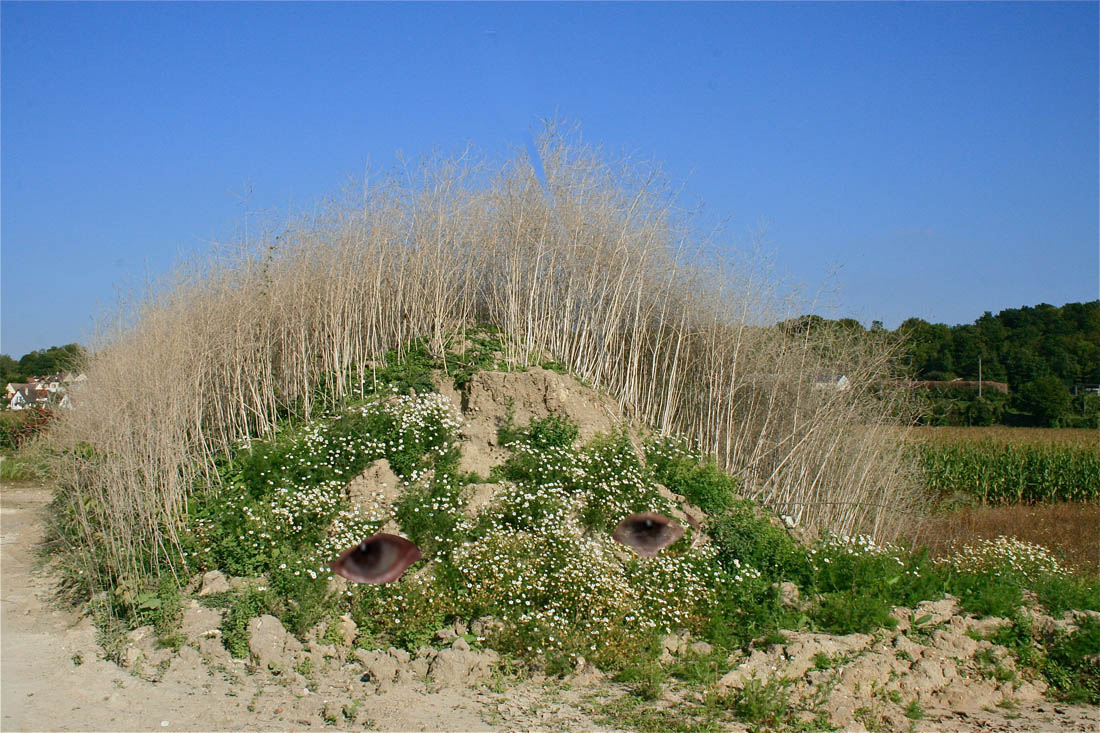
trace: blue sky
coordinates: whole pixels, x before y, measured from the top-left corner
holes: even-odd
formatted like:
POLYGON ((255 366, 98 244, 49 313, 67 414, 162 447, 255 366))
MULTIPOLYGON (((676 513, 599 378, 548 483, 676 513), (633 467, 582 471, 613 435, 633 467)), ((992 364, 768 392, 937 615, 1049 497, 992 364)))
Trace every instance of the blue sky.
POLYGON ((729 246, 744 244, 763 224, 777 275, 826 293, 816 312, 894 326, 909 315, 954 324, 1009 307, 1096 299, 1098 292, 1098 108, 1098 3, 576 4, 2 3, 0 16, 0 351, 18 357, 29 350, 86 339, 96 311, 169 267, 181 255, 231 237, 246 210, 305 209, 365 169, 389 167, 397 153, 455 152, 470 143, 495 155, 521 143, 541 118, 555 115, 580 124, 586 140, 662 162, 667 174, 684 183, 683 203, 703 203, 702 226, 724 221, 729 246))

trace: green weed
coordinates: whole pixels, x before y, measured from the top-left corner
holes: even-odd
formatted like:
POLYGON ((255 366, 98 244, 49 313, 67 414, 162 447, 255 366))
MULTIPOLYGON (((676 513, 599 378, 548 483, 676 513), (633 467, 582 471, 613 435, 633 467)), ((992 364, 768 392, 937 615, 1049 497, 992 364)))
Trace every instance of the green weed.
POLYGON ((1077 629, 1071 632, 1059 631, 1046 645, 1046 656, 1041 671, 1059 699, 1078 704, 1100 705, 1100 627, 1100 621, 1092 617, 1079 618, 1077 629))
POLYGON ((272 600, 269 594, 251 588, 234 596, 223 619, 221 627, 223 644, 233 657, 246 659, 250 657, 248 624, 251 619, 271 611, 272 600))
POLYGON ((730 708, 736 718, 753 726, 774 729, 786 720, 792 709, 789 688, 793 681, 782 678, 774 678, 765 682, 754 676, 745 682, 744 686, 735 692, 730 703, 730 708))

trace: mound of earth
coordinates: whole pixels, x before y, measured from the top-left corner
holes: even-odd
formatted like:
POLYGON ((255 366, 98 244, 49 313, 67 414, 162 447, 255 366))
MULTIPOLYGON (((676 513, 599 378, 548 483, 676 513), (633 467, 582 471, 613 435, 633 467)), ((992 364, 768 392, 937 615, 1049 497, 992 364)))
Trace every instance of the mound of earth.
MULTIPOLYGON (((521 681, 505 676, 498 653, 481 645, 492 618, 466 619, 437 630, 432 641, 416 650, 354 648, 357 629, 350 617, 341 619, 336 636, 316 628, 299 640, 271 615, 250 620, 249 659, 231 658, 220 636, 224 610, 203 605, 203 598, 257 580, 234 579, 215 572, 194 579, 184 609, 179 649, 160 648, 151 626, 129 632, 108 656, 89 621, 49 605, 54 583, 48 568, 34 568, 32 550, 42 531, 42 513, 50 497, 46 487, 25 485, 3 487, 3 730, 233 730, 323 728, 394 730, 595 730, 608 727, 597 706, 628 695, 628 686, 612 682, 582 659, 563 681, 537 677, 521 681)), ((792 703, 824 713, 844 730, 988 731, 1097 730, 1097 708, 1054 704, 1043 698, 1044 683, 1016 671, 1009 650, 972 637, 991 632, 1003 621, 962 616, 953 598, 895 611, 896 628, 867 635, 836 636, 789 632, 784 642, 731 660, 715 688, 728 692, 773 682, 790 690, 792 703)), ((615 429, 624 419, 616 404, 568 376, 536 367, 518 373, 477 373, 462 393, 445 386, 443 391, 463 412, 461 469, 485 477, 508 456, 497 440, 497 428, 509 415, 517 426, 551 414, 568 415, 579 427, 582 440, 615 429)), ((385 460, 375 462, 349 484, 349 495, 365 515, 387 520, 403 487, 385 460)), ((681 633, 665 638, 662 664, 710 655, 710 646, 681 633)), ((669 682, 656 703, 673 711, 700 697, 700 689, 669 682)), ((472 515, 489 503, 500 485, 487 482, 470 486, 467 509, 472 515)), ((1072 625, 1067 619, 1038 618, 1037 625, 1072 625)), ((796 589, 783 589, 788 603, 798 603, 796 589)), ((749 728, 728 722, 730 731, 749 728)))
MULTIPOLYGON (((842 636, 788 631, 785 642, 754 652, 718 681, 721 688, 742 688, 754 678, 761 681, 791 679, 793 698, 808 707, 825 690, 832 690, 819 704, 834 722, 853 730, 873 722, 895 731, 908 728, 911 721, 905 710, 921 710, 925 718, 915 730, 941 730, 949 719, 963 720, 999 709, 1009 714, 1018 707, 1043 707, 1046 684, 1040 679, 1020 679, 1013 657, 1006 648, 973 637, 987 636, 1008 620, 993 618, 979 620, 962 615, 954 598, 949 596, 941 601, 920 603, 916 609, 896 609, 893 614, 899 625, 893 630, 842 636)), ((1060 621, 1040 617, 1039 624, 1072 624, 1072 616, 1060 621)))
POLYGON ((610 398, 584 386, 572 377, 539 367, 532 367, 526 371, 518 372, 483 371, 476 373, 461 393, 453 387, 449 378, 439 373, 434 376, 442 394, 461 407, 463 418, 460 470, 487 477, 492 468, 504 462, 508 454, 498 443, 497 430, 509 417, 516 426, 554 414, 567 416, 578 426, 581 440, 587 440, 599 433, 608 433, 623 423, 623 416, 618 404, 610 398))

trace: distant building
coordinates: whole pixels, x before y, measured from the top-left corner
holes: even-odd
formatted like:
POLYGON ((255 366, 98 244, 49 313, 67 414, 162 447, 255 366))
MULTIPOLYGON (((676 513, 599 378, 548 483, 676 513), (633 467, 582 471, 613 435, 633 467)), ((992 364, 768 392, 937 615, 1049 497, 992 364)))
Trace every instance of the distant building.
POLYGON ((8 405, 11 410, 21 410, 36 406, 55 406, 65 409, 72 409, 72 401, 69 395, 70 388, 87 380, 86 375, 65 372, 45 377, 34 377, 25 383, 7 383, 6 388, 6 395, 9 401, 8 405))
POLYGON ((851 388, 851 383, 845 375, 841 374, 819 374, 814 377, 813 389, 820 390, 845 391, 851 388))

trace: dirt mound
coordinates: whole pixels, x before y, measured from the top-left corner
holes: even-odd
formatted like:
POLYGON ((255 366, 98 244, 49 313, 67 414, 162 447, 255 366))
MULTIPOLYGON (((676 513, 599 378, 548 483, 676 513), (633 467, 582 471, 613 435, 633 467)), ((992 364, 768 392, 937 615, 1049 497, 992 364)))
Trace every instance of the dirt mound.
POLYGON ((444 390, 443 394, 462 406, 463 417, 461 470, 487 476, 492 468, 505 460, 507 453, 497 442, 498 429, 510 416, 515 425, 525 425, 533 419, 544 418, 552 414, 566 416, 579 426, 580 440, 586 440, 597 434, 610 432, 622 423, 622 414, 616 402, 581 384, 575 378, 538 367, 522 372, 503 372, 485 371, 475 374, 461 395, 452 390, 444 390))
MULTIPOLYGON (((915 730, 942 730, 946 721, 1004 716, 1006 726, 1020 708, 1043 709, 1045 682, 1020 675, 1009 650, 978 638, 1009 622, 1003 619, 974 619, 961 615, 954 598, 948 597, 940 601, 919 604, 916 609, 896 609, 893 614, 898 623, 896 630, 841 636, 795 632, 786 633, 786 642, 752 652, 718 682, 722 688, 742 689, 748 685, 775 682, 791 685, 792 697, 804 706, 826 711, 833 722, 850 729, 883 727, 889 730, 903 730, 923 716, 915 730)), ((952 730, 969 728, 956 722, 952 730)))
MULTIPOLYGON (((591 704, 624 698, 629 686, 614 683, 581 658, 566 680, 507 680, 497 652, 478 646, 490 619, 474 619, 443 628, 415 652, 394 648, 356 648, 356 624, 347 616, 335 622, 337 634, 316 629, 297 639, 272 615, 250 620, 249 659, 232 659, 222 640, 223 610, 202 605, 198 600, 243 584, 216 571, 195 578, 188 589, 197 597, 186 600, 180 632, 185 640, 177 650, 160 646, 150 626, 128 633, 107 662, 90 623, 48 607, 50 576, 32 572, 30 548, 41 531, 41 511, 50 495, 44 488, 3 489, 3 730, 215 730, 325 728, 400 730, 600 729, 591 704)), ((716 684, 726 692, 777 685, 790 692, 792 702, 821 714, 845 730, 1096 730, 1097 709, 1053 704, 1043 698, 1045 684, 1016 668, 1009 650, 979 639, 1005 621, 968 619, 951 598, 894 611, 895 629, 843 636, 788 631, 784 642, 728 661, 732 668, 716 684)), ((553 414, 566 415, 579 426, 582 441, 624 424, 616 403, 567 376, 534 367, 523 373, 482 372, 474 375, 463 394, 444 384, 443 392, 463 413, 461 469, 487 477, 508 455, 497 439, 497 429, 509 417, 516 426, 553 414)), ((364 516, 392 522, 393 505, 405 487, 384 460, 373 463, 349 484, 349 495, 364 516)), ((710 645, 681 632, 665 638, 662 664, 675 664, 714 653, 710 645)), ((484 481, 467 487, 467 512, 474 514, 490 503, 501 485, 484 481)), ((671 708, 700 690, 677 689, 670 681, 661 695, 671 708)), ((1074 622, 1067 619, 1036 618, 1037 626, 1063 627, 1074 622)), ((787 605, 799 605, 797 587, 781 589, 787 605)), ((683 507, 699 519, 697 508, 683 507)))

